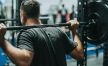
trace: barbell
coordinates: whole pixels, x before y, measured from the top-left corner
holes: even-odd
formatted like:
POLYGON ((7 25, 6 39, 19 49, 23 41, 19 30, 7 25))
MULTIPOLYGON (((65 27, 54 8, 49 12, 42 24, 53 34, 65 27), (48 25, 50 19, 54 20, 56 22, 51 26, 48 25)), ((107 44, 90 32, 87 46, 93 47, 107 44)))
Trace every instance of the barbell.
POLYGON ((96 23, 91 23, 88 28, 87 33, 87 41, 90 43, 96 44, 100 44, 104 42, 108 39, 108 17, 107 19, 108 15, 108 5, 101 2, 92 2, 88 4, 88 9, 87 7, 88 12, 87 10, 88 14, 88 18, 87 16, 88 22, 93 21, 96 23))
MULTIPOLYGON (((108 17, 107 19, 108 15, 108 6, 107 5, 100 2, 92 2, 88 4, 88 10, 87 8, 88 12, 87 10, 88 16, 87 17, 88 21, 86 22, 79 22, 81 26, 82 25, 88 25, 87 34, 87 40, 89 43, 96 44, 100 44, 107 40, 108 38, 108 34, 107 36, 108 32, 108 17)), ((63 23, 61 24, 50 24, 52 25, 45 24, 39 25, 25 26, 12 26, 5 28, 8 30, 18 30, 22 29, 37 28, 52 27, 66 26, 70 26, 71 25, 67 23, 63 23)))
MULTIPOLYGON (((70 26, 72 24, 68 23, 63 23, 59 24, 38 24, 30 26, 12 26, 5 28, 8 30, 14 30, 27 29, 34 28, 38 28, 51 27, 55 27, 66 26, 70 26)), ((80 22, 81 25, 87 25, 87 23, 85 22, 80 22)))

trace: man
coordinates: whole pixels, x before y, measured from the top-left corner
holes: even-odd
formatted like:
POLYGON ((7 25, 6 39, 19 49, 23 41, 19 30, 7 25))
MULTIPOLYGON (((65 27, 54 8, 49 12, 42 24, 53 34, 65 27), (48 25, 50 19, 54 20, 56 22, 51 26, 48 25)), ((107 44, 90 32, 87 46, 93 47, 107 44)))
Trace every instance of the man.
MULTIPOLYGON (((58 28, 51 27, 41 28, 33 28, 21 31, 18 37, 17 44, 17 48, 13 46, 7 41, 4 37, 6 30, 6 26, 4 24, 0 24, 0 45, 3 50, 13 62, 14 63, 18 66, 67 66, 66 63, 65 53, 66 54, 68 54, 72 56, 73 58, 78 59, 82 59, 83 57, 83 52, 82 45, 77 35, 76 30, 79 24, 77 21, 72 21, 74 20, 67 22, 72 24, 71 25, 70 27, 69 27, 72 32, 74 41, 70 41, 70 40, 63 31, 62 31, 58 28)), ((41 21, 39 20, 40 10, 40 6, 38 2, 33 0, 34 1, 24 1, 22 2, 20 10, 21 22, 24 25, 28 25, 26 26, 37 24, 41 24, 41 21)))

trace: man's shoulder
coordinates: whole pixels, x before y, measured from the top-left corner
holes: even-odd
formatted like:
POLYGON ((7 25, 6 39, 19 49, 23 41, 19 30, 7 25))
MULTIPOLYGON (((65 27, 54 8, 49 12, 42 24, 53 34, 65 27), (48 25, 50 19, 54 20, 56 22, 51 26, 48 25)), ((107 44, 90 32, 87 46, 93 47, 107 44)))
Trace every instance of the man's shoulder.
POLYGON ((51 34, 56 34, 60 36, 61 35, 64 33, 61 29, 62 28, 56 27, 51 27, 47 30, 53 33, 51 34))
POLYGON ((25 30, 20 30, 18 34, 19 35, 25 36, 28 35, 26 36, 30 35, 28 36, 33 35, 36 33, 36 30, 32 29, 29 29, 25 30))
POLYGON ((49 27, 45 29, 50 30, 55 32, 56 30, 58 32, 62 30, 58 27, 49 27))

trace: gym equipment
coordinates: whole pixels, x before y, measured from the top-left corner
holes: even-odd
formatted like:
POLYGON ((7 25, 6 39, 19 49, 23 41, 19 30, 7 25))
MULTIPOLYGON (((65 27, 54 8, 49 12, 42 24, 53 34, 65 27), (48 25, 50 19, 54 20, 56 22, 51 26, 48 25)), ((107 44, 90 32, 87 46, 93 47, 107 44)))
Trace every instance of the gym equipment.
MULTIPOLYGON (((70 23, 63 23, 59 24, 49 24, 51 25, 47 24, 43 24, 39 25, 38 24, 30 26, 12 26, 5 28, 8 30, 14 30, 27 29, 34 28, 38 28, 51 27, 55 27, 66 26, 70 26, 70 23)), ((86 24, 88 23, 82 22, 79 23, 82 24, 86 24)))
MULTIPOLYGON (((108 27, 107 29, 108 25, 108 21, 107 23, 108 19, 107 17, 108 15, 108 6, 107 5, 100 2, 92 2, 88 4, 87 14, 89 15, 87 17, 88 21, 86 22, 78 22, 82 25, 87 25, 88 26, 87 31, 87 40, 89 43, 98 44, 102 43, 102 42, 106 41, 107 37, 108 37, 107 32, 108 34, 108 27)), ((18 30, 22 29, 37 28, 52 27, 67 26, 71 25, 70 24, 64 23, 60 24, 54 24, 50 25, 46 24, 39 25, 27 26, 13 26, 7 27, 7 30, 18 30)), ((39 19, 50 19, 46 17, 42 18, 39 19)), ((6 20, 2 20, 0 21, 4 21, 6 20)))
POLYGON ((88 18, 87 16, 88 20, 89 23, 92 22, 91 25, 90 23, 88 29, 87 37, 87 41, 90 43, 99 44, 103 42, 107 39, 108 35, 107 36, 108 32, 108 17, 107 19, 108 13, 108 5, 104 4, 101 2, 92 2, 88 4, 88 18))

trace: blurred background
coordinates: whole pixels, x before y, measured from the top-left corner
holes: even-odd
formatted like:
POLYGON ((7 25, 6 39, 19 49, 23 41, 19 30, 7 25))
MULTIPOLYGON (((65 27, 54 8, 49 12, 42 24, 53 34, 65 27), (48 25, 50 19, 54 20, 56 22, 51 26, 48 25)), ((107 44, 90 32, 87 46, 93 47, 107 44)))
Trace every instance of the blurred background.
MULTIPOLYGON (((41 21, 45 24, 52 24, 65 23, 66 21, 73 20, 71 19, 77 20, 78 14, 78 0, 37 0, 40 2, 41 6, 40 10, 41 12, 40 18, 41 17, 47 17, 50 19, 48 20, 43 20, 41 21)), ((20 5, 22 1, 23 0, 0 0, 0 19, 16 19, 18 20, 8 21, 0 21, 0 23, 4 23, 8 26, 16 26, 21 25, 20 20, 19 11, 20 5)), ((99 64, 98 66, 102 66, 103 62, 103 53, 102 44, 100 45, 99 46, 88 43, 87 44, 87 60, 88 60, 87 62, 88 66, 91 66, 91 62, 93 64, 95 65, 92 65, 92 66, 96 66, 98 64, 99 64), (93 61, 97 61, 98 62, 94 63, 93 63, 93 61), (95 48, 100 47, 97 49, 95 48), (96 60, 100 60, 98 61, 96 60)), ((15 66, 5 54, 2 50, 1 48, 0 50, 0 66, 15 66)), ((14 46, 16 46, 16 42, 17 32, 19 31, 7 31, 6 36, 5 34, 6 39, 12 43, 13 43, 14 46)), ((67 62, 68 66, 77 66, 77 60, 72 59, 70 56, 66 55, 67 62)), ((70 39, 72 39, 72 35, 71 35, 69 30, 65 27, 61 27, 62 30, 68 35, 70 39)))

